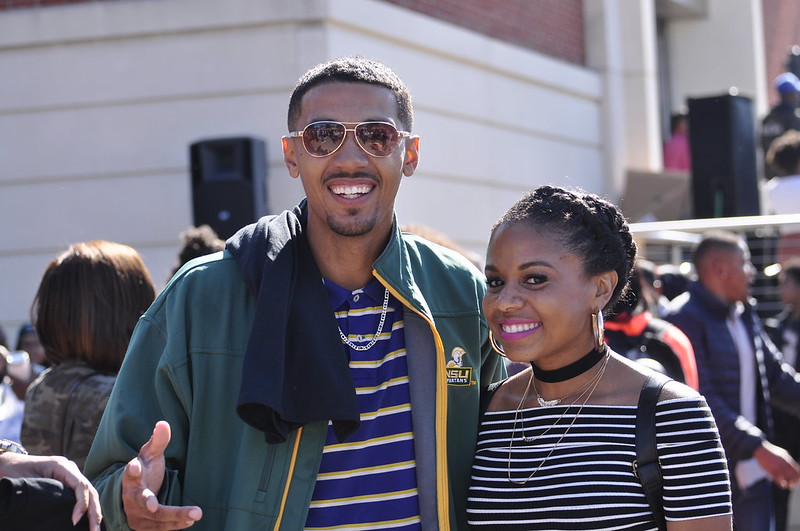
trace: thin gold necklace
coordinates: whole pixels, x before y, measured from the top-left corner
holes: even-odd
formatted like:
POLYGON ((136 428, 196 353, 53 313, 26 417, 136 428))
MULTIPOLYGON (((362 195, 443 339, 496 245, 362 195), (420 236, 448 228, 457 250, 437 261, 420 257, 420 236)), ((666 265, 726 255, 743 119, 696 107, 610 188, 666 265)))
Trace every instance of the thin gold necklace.
POLYGON ((509 449, 507 463, 507 478, 509 482, 519 485, 524 485, 541 469, 544 464, 553 454, 573 426, 585 405, 587 404, 601 380, 607 366, 609 357, 607 356, 592 386, 585 389, 569 406, 565 406, 564 410, 553 425, 552 425, 539 435, 531 438, 525 436, 524 419, 521 421, 522 427, 522 437, 524 442, 529 444, 544 436, 552 430, 559 424, 571 407, 585 397, 574 417, 563 433, 537 467, 524 480, 520 481, 512 479, 511 474, 511 468, 513 444, 516 432, 516 427, 520 413, 520 409, 526 398, 530 389, 533 378, 532 374, 525 392, 516 410, 512 430, 511 438, 509 442, 509 449))

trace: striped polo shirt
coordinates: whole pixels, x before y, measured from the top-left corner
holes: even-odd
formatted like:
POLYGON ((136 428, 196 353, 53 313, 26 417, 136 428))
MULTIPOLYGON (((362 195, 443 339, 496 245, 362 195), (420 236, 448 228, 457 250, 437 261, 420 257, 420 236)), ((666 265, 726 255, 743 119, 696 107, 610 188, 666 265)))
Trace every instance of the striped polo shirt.
MULTIPOLYGON (((330 425, 305 530, 419 530, 420 526, 409 390, 403 327, 402 305, 390 294, 383 330, 376 343, 365 352, 349 348, 349 364, 360 407, 361 424, 358 430, 343 442, 338 441, 330 425)), ((365 287, 352 292, 329 281, 325 282, 340 330, 357 346, 367 346, 374 337, 379 325, 386 289, 375 279, 365 287)))

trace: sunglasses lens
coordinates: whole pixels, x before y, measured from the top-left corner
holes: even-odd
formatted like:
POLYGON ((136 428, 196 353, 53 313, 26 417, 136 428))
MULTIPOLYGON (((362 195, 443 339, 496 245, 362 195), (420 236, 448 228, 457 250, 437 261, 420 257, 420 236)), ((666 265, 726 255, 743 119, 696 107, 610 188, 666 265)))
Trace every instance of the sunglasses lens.
POLYGON ((397 147, 399 143, 399 133, 391 124, 374 122, 358 124, 355 131, 359 143, 366 152, 377 157, 385 157, 391 154, 397 147))
POLYGON ((318 122, 308 125, 303 131, 303 143, 307 151, 314 156, 321 157, 329 155, 335 151, 343 142, 346 132, 344 125, 334 122, 318 122))

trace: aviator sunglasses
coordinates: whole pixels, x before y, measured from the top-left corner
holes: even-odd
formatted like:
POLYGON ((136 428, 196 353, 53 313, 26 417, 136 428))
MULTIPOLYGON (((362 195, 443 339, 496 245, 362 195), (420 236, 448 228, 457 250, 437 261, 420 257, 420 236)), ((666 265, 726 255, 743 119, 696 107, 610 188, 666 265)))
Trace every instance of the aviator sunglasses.
POLYGON ((374 157, 386 157, 392 154, 398 146, 401 139, 410 136, 410 132, 400 131, 391 123, 379 122, 344 123, 332 121, 318 121, 308 125, 301 131, 294 131, 289 133, 288 137, 301 137, 305 148, 309 155, 319 158, 329 156, 338 150, 344 142, 348 131, 352 131, 360 148, 368 154, 374 157), (346 125, 354 125, 350 128, 346 125))

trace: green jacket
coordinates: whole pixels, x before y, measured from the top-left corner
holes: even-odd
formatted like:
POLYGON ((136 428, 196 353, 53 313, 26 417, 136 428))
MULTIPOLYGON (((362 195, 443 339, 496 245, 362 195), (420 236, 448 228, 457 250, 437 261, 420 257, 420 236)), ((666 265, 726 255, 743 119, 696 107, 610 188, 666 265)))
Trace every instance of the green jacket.
MULTIPOLYGON (((327 431, 327 422, 311 423, 295 431, 284 444, 267 445, 263 433, 242 422, 235 410, 241 375, 241 365, 252 322, 255 302, 232 255, 226 251, 191 261, 177 273, 138 324, 88 458, 85 472, 100 492, 105 522, 109 530, 128 529, 121 501, 121 470, 149 438, 157 420, 166 419, 172 427, 172 439, 166 451, 167 474, 159 496, 162 503, 173 505, 199 505, 204 517, 191 528, 199 530, 303 530, 327 431)), ((386 249, 374 265, 374 275, 403 303, 422 529, 466 529, 466 500, 477 431, 480 390, 505 375, 502 360, 491 351, 481 306, 485 285, 483 278, 461 255, 396 229, 386 249)))

